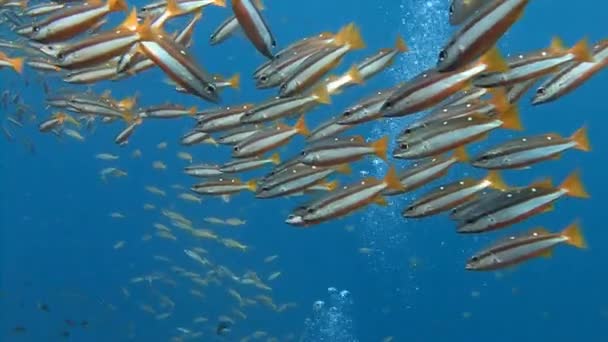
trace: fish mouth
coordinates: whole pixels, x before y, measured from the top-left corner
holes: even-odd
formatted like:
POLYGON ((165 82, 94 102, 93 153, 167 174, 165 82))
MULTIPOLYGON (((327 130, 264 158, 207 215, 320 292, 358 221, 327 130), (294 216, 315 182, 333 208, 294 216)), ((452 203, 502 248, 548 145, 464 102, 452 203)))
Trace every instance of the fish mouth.
POLYGON ((304 224, 304 220, 302 216, 298 215, 289 215, 285 221, 287 224, 296 225, 302 225, 304 224))
POLYGON ((465 270, 474 270, 474 266, 470 263, 467 263, 465 266, 465 270))

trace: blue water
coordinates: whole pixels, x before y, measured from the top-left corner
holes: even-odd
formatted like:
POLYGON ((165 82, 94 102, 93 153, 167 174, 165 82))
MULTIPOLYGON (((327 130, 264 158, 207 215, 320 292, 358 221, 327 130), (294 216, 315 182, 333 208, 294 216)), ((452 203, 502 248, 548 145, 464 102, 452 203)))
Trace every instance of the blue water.
MULTIPOLYGON (((250 193, 234 196, 229 203, 206 197, 201 205, 182 201, 171 185, 188 186, 196 181, 182 174, 186 162, 176 157, 177 151, 189 151, 197 162, 227 162, 229 150, 206 145, 187 149, 178 145, 178 138, 193 126, 190 120, 144 122, 125 149, 112 143, 122 124, 102 125, 82 143, 39 133, 35 122, 15 131, 16 142, 1 140, 0 183, 0 341, 60 341, 65 330, 73 341, 166 341, 180 334, 177 327, 203 332, 200 341, 237 341, 259 329, 280 340, 329 341, 380 341, 388 335, 399 341, 608 341, 608 305, 606 268, 608 235, 605 231, 603 200, 608 197, 606 178, 607 122, 608 105, 604 97, 608 76, 605 71, 559 101, 536 107, 529 106, 529 95, 520 101, 525 133, 501 131, 469 149, 474 152, 514 136, 551 132, 568 135, 584 124, 588 125, 593 152, 567 151, 560 160, 548 161, 529 170, 505 172, 507 183, 520 186, 549 176, 558 183, 574 170, 579 168, 592 199, 562 199, 555 210, 509 228, 509 233, 541 226, 557 231, 579 218, 590 246, 586 251, 560 246, 551 260, 536 260, 502 272, 471 273, 464 270, 464 262, 473 253, 504 235, 507 231, 473 237, 456 235, 453 224, 445 215, 419 220, 404 220, 398 215, 405 204, 424 191, 393 200, 390 207, 372 207, 344 219, 306 229, 295 228, 282 223, 288 212, 304 199, 256 200, 250 193), (201 288, 170 270, 172 264, 203 275, 207 270, 182 253, 199 245, 209 251, 209 258, 240 275, 252 269, 264 280, 274 271, 282 271, 268 292, 229 282, 201 288), (195 228, 207 228, 245 243, 252 248, 244 254, 208 240, 198 240, 174 227, 177 242, 156 237, 142 242, 142 235, 154 233, 153 223, 170 224, 158 211, 144 211, 144 203, 175 210, 194 221, 195 228), (248 297, 267 293, 277 304, 293 302, 298 305, 279 314, 261 305, 240 308, 248 317, 240 320, 231 313, 237 302, 225 292, 231 287, 248 297), (213 333, 219 315, 229 315, 237 320, 231 332, 220 338, 213 333), (248 222, 239 227, 214 226, 203 221, 208 216, 241 218, 248 222), (132 284, 129 279, 157 272, 175 281, 175 286, 159 281, 132 284), (129 172, 127 177, 100 181, 99 170, 113 165, 129 172), (172 312, 168 318, 160 321, 140 308, 147 303, 160 313, 172 312), (168 191, 164 199, 144 191, 145 185, 154 185, 168 191), (121 156, 114 163, 95 159, 94 155, 103 151, 121 156), (160 307, 159 296, 168 296, 176 305, 171 309, 160 307), (155 160, 165 161, 169 168, 162 172, 151 167, 155 160), (328 293, 328 287, 349 291, 344 298, 328 293), (71 327, 65 320, 88 321, 88 327, 71 327), (191 321, 198 316, 208 317, 209 323, 196 324, 191 321), (188 293, 196 287, 205 295, 204 300, 188 293), (35 154, 23 146, 25 139, 35 144, 35 154), (153 259, 156 254, 172 259, 170 264, 153 259), (130 157, 135 148, 143 152, 141 160, 130 157), (263 263, 264 257, 280 255, 273 263, 263 263), (110 218, 112 212, 123 212, 125 219, 110 218), (127 243, 121 250, 112 247, 120 239, 127 243), (27 327, 26 333, 13 333, 15 326, 27 327), (370 255, 357 252, 360 247, 372 248, 370 255), (155 146, 163 140, 169 144, 164 151, 155 146), (316 300, 326 302, 321 308, 312 309, 316 300), (49 313, 38 309, 40 303, 48 304, 49 313), (124 296, 121 287, 127 288, 131 297, 124 296)), ((334 115, 363 96, 409 78, 434 64, 439 48, 453 31, 447 24, 447 1, 437 0, 315 1, 267 1, 264 13, 281 46, 316 32, 333 31, 353 20, 360 26, 368 48, 348 55, 339 72, 380 48, 392 46, 401 33, 413 51, 397 60, 392 69, 333 98, 332 105, 318 108, 306 116, 311 127, 334 115)), ((569 45, 586 36, 593 42, 607 37, 605 17, 608 3, 588 0, 562 1, 531 1, 524 16, 498 44, 504 54, 525 52, 547 46, 553 36, 560 36, 569 45)), ((230 10, 208 7, 197 28, 192 52, 209 71, 227 76, 239 71, 243 77, 241 91, 225 90, 222 95, 225 104, 259 102, 274 95, 274 91, 256 91, 248 75, 264 60, 241 35, 213 48, 206 40, 230 10)), ((124 81, 99 83, 92 88, 99 93, 109 88, 117 99, 139 93, 141 107, 168 102, 205 107, 209 104, 169 89, 160 70, 153 70, 124 81)), ((44 97, 38 75, 30 69, 21 77, 3 68, 0 89, 20 94, 42 120, 50 114, 43 106, 44 97)), ((367 125, 355 130, 371 138, 395 134, 410 118, 367 125)), ((356 168, 380 177, 387 167, 368 159, 357 163, 356 168)), ((444 181, 485 174, 468 166, 457 166, 444 181)), ((281 152, 284 159, 297 152, 304 139, 298 138, 281 152)), ((65 86, 56 77, 46 79, 53 88, 65 86)), ((341 179, 343 184, 361 177, 357 174, 341 179)), ((256 172, 243 176, 247 179, 263 174, 256 172)), ((180 28, 181 19, 170 25, 180 28)))

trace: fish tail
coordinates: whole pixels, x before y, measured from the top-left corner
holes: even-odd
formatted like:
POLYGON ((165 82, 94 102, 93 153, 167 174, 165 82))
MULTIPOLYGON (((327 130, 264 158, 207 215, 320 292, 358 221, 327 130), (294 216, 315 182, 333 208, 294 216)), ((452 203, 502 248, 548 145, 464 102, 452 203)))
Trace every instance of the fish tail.
POLYGON ((212 2, 215 6, 222 7, 226 7, 226 1, 224 0, 213 0, 213 2, 212 2))
POLYGON ((517 106, 512 106, 507 110, 499 114, 499 119, 503 122, 502 127, 506 129, 515 130, 521 131, 523 128, 517 106))
POLYGON ((336 171, 342 174, 348 174, 352 173, 352 170, 349 164, 340 164, 336 169, 336 171))
POLYGON ((583 38, 572 47, 569 51, 571 53, 575 56, 575 60, 582 62, 594 62, 594 57, 589 47, 588 40, 585 38, 583 38))
POLYGON ((125 20, 119 25, 119 27, 128 29, 134 31, 135 31, 138 25, 137 11, 136 11, 135 7, 129 14, 125 20))
POLYGON ((14 70, 18 73, 22 73, 23 69, 23 58, 17 57, 19 58, 14 58, 9 60, 9 62, 14 70))
POLYGON ((167 19, 173 17, 178 16, 183 13, 182 9, 179 5, 176 0, 166 0, 166 7, 165 11, 167 14, 167 19))
POLYGON ((560 37, 556 36, 552 38, 549 49, 551 53, 562 53, 566 51, 566 49, 562 39, 560 37))
POLYGON ((585 189, 581 180, 580 175, 578 171, 574 171, 567 177, 559 187, 561 189, 567 192, 569 196, 580 198, 589 198, 590 196, 585 189))
POLYGON ((398 36, 397 38, 395 47, 397 51, 404 52, 410 51, 405 41, 402 36, 398 36))
POLYGON ((195 115, 197 112, 197 108, 196 106, 192 106, 188 111, 188 114, 191 115, 195 115))
POLYGON ((587 246, 585 239, 582 233, 582 231, 578 222, 574 222, 567 227, 562 231, 561 235, 567 239, 566 243, 575 247, 583 249, 588 247, 587 246))
POLYGON ((456 160, 460 162, 467 162, 469 159, 468 153, 467 153, 465 145, 462 145, 460 146, 454 150, 454 155, 453 155, 456 160))
POLYGON ((360 34, 358 27, 353 23, 351 23, 340 30, 340 32, 336 35, 335 40, 335 44, 339 46, 348 45, 350 50, 362 49, 366 46, 360 34))
POLYGON ((570 140, 576 143, 575 149, 576 148, 583 151, 590 151, 591 149, 586 127, 581 127, 575 132, 574 132, 570 138, 570 140))
POLYGON ((386 161, 387 160, 388 140, 388 136, 386 136, 372 143, 371 146, 373 149, 375 154, 380 158, 386 161))
POLYGON ((108 0, 107 4, 110 11, 112 12, 121 11, 125 11, 128 9, 128 5, 125 0, 108 0))
POLYGON ((241 74, 237 73, 231 77, 228 81, 229 84, 231 88, 235 89, 239 89, 240 87, 240 75, 241 74))
POLYGON ((339 184, 338 181, 334 180, 335 181, 328 182, 324 184, 324 188, 325 186, 328 191, 333 191, 337 188, 339 184))
POLYGON ((486 72, 503 72, 509 69, 508 65, 502 56, 500 52, 496 46, 487 51, 480 59, 480 63, 486 65, 486 72))
POLYGON ((64 122, 66 121, 76 126, 76 127, 80 127, 81 126, 80 122, 75 119, 75 118, 68 114, 64 113, 63 114, 63 118, 64 122))
POLYGON ((391 166, 387 172, 385 176, 384 181, 386 184, 388 189, 394 189, 392 190, 402 191, 404 190, 404 186, 402 185, 400 180, 397 174, 396 170, 394 166, 391 166))
POLYGON ((304 115, 302 115, 298 120, 294 126, 294 129, 300 134, 306 136, 310 135, 310 132, 306 125, 304 118, 304 115))
POLYGON ((320 85, 322 86, 316 87, 318 88, 313 91, 313 96, 317 97, 316 98, 316 101, 323 104, 330 104, 331 100, 330 95, 325 84, 320 85))
POLYGON ((118 102, 117 105, 121 108, 128 109, 132 109, 135 104, 137 100, 136 96, 132 97, 126 98, 118 102))
POLYGON ((486 177, 485 180, 489 182, 491 188, 503 191, 505 191, 509 188, 504 181, 498 171, 490 171, 486 177))
POLYGON ((348 74, 354 84, 362 84, 364 81, 363 77, 360 72, 356 65, 354 65, 349 69, 348 74))
POLYGON ((271 162, 276 165, 280 164, 281 160, 280 159, 280 155, 277 151, 277 153, 274 153, 270 158, 271 162))
POLYGON ((255 180, 251 180, 246 183, 247 187, 250 191, 255 192, 257 189, 257 182, 255 180))
POLYGON ((506 92, 504 88, 495 88, 488 91, 492 96, 492 97, 489 101, 495 108, 498 113, 503 113, 507 111, 511 108, 512 104, 508 100, 506 92))

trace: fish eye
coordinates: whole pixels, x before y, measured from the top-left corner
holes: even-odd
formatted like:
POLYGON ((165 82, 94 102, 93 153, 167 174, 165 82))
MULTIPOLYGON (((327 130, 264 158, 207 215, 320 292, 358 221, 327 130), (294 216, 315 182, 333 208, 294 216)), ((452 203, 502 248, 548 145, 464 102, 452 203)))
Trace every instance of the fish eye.
POLYGON ((261 191, 266 192, 270 190, 270 188, 269 188, 265 186, 261 188, 261 191))
POLYGON ((205 90, 209 93, 215 93, 216 89, 215 86, 214 86, 210 84, 210 85, 207 86, 205 90))
POLYGON ((452 3, 449 8, 449 12, 450 16, 453 15, 454 11, 454 3, 452 3))
POLYGON ((35 32, 39 32, 40 30, 40 26, 36 26, 38 25, 34 26, 33 27, 33 31, 35 32))
POLYGON ((384 108, 390 110, 392 107, 393 106, 392 102, 388 101, 386 101, 384 105, 384 108))
POLYGON ((313 214, 315 211, 315 209, 313 208, 309 208, 305 211, 309 214, 313 214))
POLYGON ((307 155, 307 151, 301 151, 301 153, 299 153, 303 156, 306 156, 307 155))
POLYGON ((239 151, 239 147, 238 146, 234 146, 233 149, 236 153, 237 152, 239 151))
POLYGON ((351 115, 353 113, 349 110, 346 110, 343 114, 343 116, 347 117, 351 115))
POLYGON ((448 55, 448 54, 446 50, 442 50, 439 55, 439 61, 443 61, 447 59, 448 55))
POLYGON ((266 82, 268 79, 266 75, 262 75, 260 78, 261 83, 262 82, 266 82))
POLYGON ((401 145, 400 143, 400 148, 406 150, 410 147, 409 146, 407 143, 402 143, 401 145))
POLYGON ((410 212, 414 210, 415 209, 413 205, 411 205, 407 207, 406 211, 410 212))
POLYGON ((409 128, 407 128, 404 132, 404 134, 410 134, 412 130, 409 128))
POLYGON ((546 93, 546 89, 543 87, 539 87, 536 92, 539 95, 544 95, 546 93))
POLYGON ((485 155, 481 157, 480 160, 483 161, 487 161, 489 160, 489 156, 485 155))
POLYGON ((475 219, 471 218, 469 219, 468 219, 464 222, 467 224, 471 224, 475 223, 475 219))
POLYGON ((64 54, 61 52, 59 52, 56 56, 57 59, 62 59, 64 58, 64 54))
POLYGON ((479 261, 479 257, 477 256, 473 256, 471 259, 472 262, 475 262, 479 261))

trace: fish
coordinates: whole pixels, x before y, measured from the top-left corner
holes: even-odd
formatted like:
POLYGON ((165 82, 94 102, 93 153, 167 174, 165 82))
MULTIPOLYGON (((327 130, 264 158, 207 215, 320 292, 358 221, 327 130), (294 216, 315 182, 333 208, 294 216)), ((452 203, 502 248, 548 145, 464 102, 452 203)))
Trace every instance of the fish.
POLYGON ((256 4, 254 5, 253 0, 232 0, 232 6, 233 12, 240 26, 250 41, 261 54, 269 59, 273 59, 274 57, 272 50, 276 47, 276 41, 267 23, 259 11, 263 8, 261 0, 256 0, 256 4))
POLYGON ((389 196, 396 195, 412 191, 417 189, 441 177, 445 176, 450 168, 457 163, 463 163, 468 161, 469 159, 466 149, 463 146, 456 148, 452 156, 435 156, 413 164, 399 173, 398 176, 404 189, 396 190, 388 189, 383 192, 383 196, 389 196))
POLYGON ((136 31, 138 26, 136 11, 132 10, 129 15, 122 23, 112 30, 101 34, 93 35, 89 37, 73 43, 50 44, 42 47, 41 51, 46 54, 55 58, 58 61, 54 64, 63 69, 79 69, 94 66, 100 63, 109 61, 113 58, 121 55, 128 51, 132 45, 138 42, 139 37, 136 31))
POLYGON ((526 81, 518 83, 506 88, 506 96, 508 101, 513 104, 517 103, 538 81, 538 79, 531 79, 526 81))
POLYGON ((336 116, 326 121, 315 128, 306 139, 308 143, 310 143, 333 137, 340 134, 349 129, 355 127, 355 125, 347 124, 340 124, 339 121, 343 118, 340 116, 336 116))
POLYGON ((194 116, 197 112, 197 108, 193 106, 194 107, 187 108, 183 106, 174 104, 165 104, 145 108, 138 111, 136 115, 137 115, 145 119, 151 118, 158 119, 170 119, 183 117, 188 116, 194 116))
POLYGON ((280 87, 279 94, 280 97, 287 97, 301 93, 316 84, 325 74, 338 65, 342 58, 350 51, 364 48, 365 44, 357 27, 353 23, 336 35, 335 42, 330 46, 326 47, 303 61, 289 78, 285 80, 280 87))
POLYGON ((196 177, 204 178, 205 177, 212 177, 219 176, 223 174, 220 170, 220 166, 213 164, 199 164, 195 165, 187 166, 184 169, 184 173, 191 176, 196 177))
POLYGON ((464 22, 490 1, 486 0, 451 0, 449 10, 449 21, 451 25, 459 25, 464 22))
POLYGON ((25 15, 29 17, 35 17, 49 14, 58 10, 65 8, 66 4, 65 3, 47 2, 45 3, 41 3, 34 5, 28 7, 23 13, 25 15))
POLYGON ((197 113, 197 118, 198 122, 196 129, 199 131, 207 133, 213 133, 230 129, 236 128, 242 125, 240 120, 245 113, 255 107, 251 104, 244 104, 242 105, 238 105, 221 108, 216 109, 200 113, 197 113))
POLYGON ((474 198, 476 194, 489 187, 494 189, 505 190, 508 188, 498 173, 491 171, 483 180, 467 179, 460 180, 446 185, 442 185, 435 189, 420 197, 403 211, 402 216, 410 218, 419 218, 434 215, 449 210, 474 198))
POLYGON ((247 171, 255 169, 270 163, 275 164, 275 165, 280 163, 280 156, 277 152, 270 157, 271 158, 253 157, 240 159, 228 162, 221 166, 219 170, 223 173, 238 173, 247 171))
POLYGON ((608 65, 608 39, 605 39, 593 46, 593 54, 594 62, 571 63, 555 74, 546 81, 537 89, 532 101, 533 106, 557 100, 577 88, 608 65))
POLYGON ((517 55, 506 61, 508 67, 506 71, 484 72, 476 76, 473 81, 473 85, 477 87, 486 87, 490 88, 512 86, 516 84, 548 75, 558 70, 564 65, 572 61, 587 62, 593 62, 593 56, 589 49, 586 39, 582 39, 570 49, 566 49, 559 38, 553 38, 550 48, 523 55, 517 55))
POLYGON ((275 126, 260 130, 246 139, 233 146, 232 156, 235 158, 246 158, 260 155, 268 151, 283 145, 289 141, 294 136, 298 134, 306 136, 310 134, 304 120, 304 116, 302 116, 293 127, 291 127, 281 123, 275 126))
POLYGON ((517 265, 537 257, 551 257, 553 250, 557 245, 566 244, 581 249, 587 248, 587 245, 578 222, 574 222, 568 226, 563 231, 556 233, 551 233, 543 227, 536 228, 524 234, 511 236, 496 243, 490 247, 476 254, 469 259, 466 264, 465 269, 473 271, 485 271, 501 269, 517 265))
POLYGON ((141 117, 136 117, 132 122, 128 122, 127 126, 121 131, 119 133, 115 138, 114 142, 119 145, 121 146, 125 146, 128 142, 131 136, 132 136, 138 126, 139 127, 143 122, 143 121, 141 117))
POLYGON ((210 45, 217 45, 223 42, 233 36, 240 27, 239 21, 237 19, 235 15, 229 17, 220 24, 213 32, 210 37, 210 45))
POLYGON ((525 168, 541 161, 558 158, 562 152, 572 148, 588 152, 591 150, 586 127, 582 127, 568 138, 564 138, 556 134, 547 134, 514 139, 501 144, 484 152, 472 159, 471 164, 476 167, 487 169, 512 169, 525 168))
POLYGON ((372 143, 367 143, 362 136, 352 136, 354 137, 336 138, 331 138, 319 141, 306 147, 302 150, 300 159, 302 163, 313 166, 321 166, 325 167, 338 165, 355 161, 367 155, 375 155, 381 159, 387 161, 388 137, 384 137, 372 143))
POLYGON ((346 186, 314 201, 298 208, 286 219, 286 223, 296 226, 306 227, 344 216, 375 202, 382 205, 386 204, 385 198, 380 195, 385 189, 390 188, 398 190, 403 188, 396 173, 394 167, 390 167, 383 181, 373 178, 366 178, 350 186, 346 186))
POLYGON ((191 146, 209 141, 209 139, 213 139, 212 138, 209 133, 203 132, 195 129, 195 130, 189 132, 182 136, 180 140, 180 144, 186 146, 191 146))
POLYGON ((262 124, 256 124, 252 125, 241 125, 240 127, 236 127, 225 132, 222 136, 218 138, 217 142, 220 144, 229 145, 234 145, 251 136, 264 127, 262 124))
POLYGON ((565 195, 577 198, 588 198, 589 196, 582 184, 578 171, 574 171, 557 187, 552 186, 550 180, 535 183, 529 186, 503 192, 495 196, 485 196, 476 208, 479 209, 472 212, 468 216, 459 218, 457 232, 467 234, 484 232, 499 229, 524 220, 529 217, 552 209, 554 202, 565 195))
POLYGON ((247 182, 242 182, 237 178, 221 176, 216 178, 212 178, 204 182, 193 185, 190 189, 194 192, 201 195, 228 195, 237 193, 243 190, 248 190, 255 192, 257 188, 257 184, 255 180, 251 180, 247 182))
POLYGON ((65 41, 82 33, 89 29, 91 25, 102 19, 111 12, 124 11, 128 9, 127 3, 123 0, 109 0, 105 3, 100 0, 94 0, 75 6, 66 8, 62 10, 55 11, 49 16, 40 21, 33 24, 31 28, 31 32, 27 37, 41 43, 52 43, 65 41))
POLYGON ((523 14, 523 11, 530 0, 494 0, 491 4, 483 7, 463 23, 463 24, 452 36, 439 53, 437 64, 437 70, 440 72, 448 72, 455 71, 473 62, 493 47, 496 43, 504 34, 523 14))
POLYGON ((240 120, 242 123, 249 124, 263 123, 298 114, 302 114, 313 106, 315 103, 330 104, 331 102, 327 89, 324 85, 320 85, 311 95, 289 97, 285 98, 277 97, 258 105, 243 114, 240 120))
POLYGON ((381 109, 385 102, 393 93, 392 89, 387 89, 374 92, 372 95, 364 98, 355 104, 343 111, 340 118, 336 123, 343 125, 352 125, 359 124, 375 120, 381 118, 383 115, 381 109))
POLYGON ((409 115, 429 108, 441 102, 470 85, 474 77, 484 72, 493 71, 502 71, 508 69, 497 48, 492 48, 481 57, 478 62, 472 64, 460 70, 452 71, 448 72, 433 68, 423 72, 411 80, 396 87, 393 93, 385 102, 381 109, 385 117, 392 117, 409 115))
POLYGON ((385 48, 381 49, 375 54, 365 59, 360 63, 356 65, 356 67, 362 79, 365 80, 370 78, 379 73, 388 67, 393 64, 394 60, 398 54, 408 52, 409 49, 404 39, 400 36, 396 39, 395 48, 385 48))
POLYGON ((148 25, 141 25, 137 30, 140 36, 140 41, 139 46, 144 54, 163 70, 176 84, 193 94, 213 103, 220 103, 220 98, 211 76, 199 66, 197 62, 179 45, 169 36, 160 29, 153 29, 148 25))
POLYGON ((518 130, 522 129, 517 109, 511 108, 496 117, 490 117, 475 113, 471 115, 449 119, 442 121, 434 121, 425 126, 414 130, 405 139, 400 139, 399 144, 392 153, 395 158, 410 159, 415 159, 433 156, 482 138, 491 131, 501 127, 509 129, 518 130))
POLYGON ((59 112, 54 114, 48 119, 39 124, 39 130, 42 132, 48 132, 52 131, 57 128, 61 127, 66 122, 71 123, 79 127, 80 123, 71 116, 63 112, 59 112))
POLYGON ((292 195, 300 193, 322 182, 327 177, 336 172, 344 173, 344 174, 352 172, 347 164, 344 164, 339 166, 330 168, 319 167, 304 165, 295 165, 261 181, 256 192, 256 197, 261 199, 292 195))

